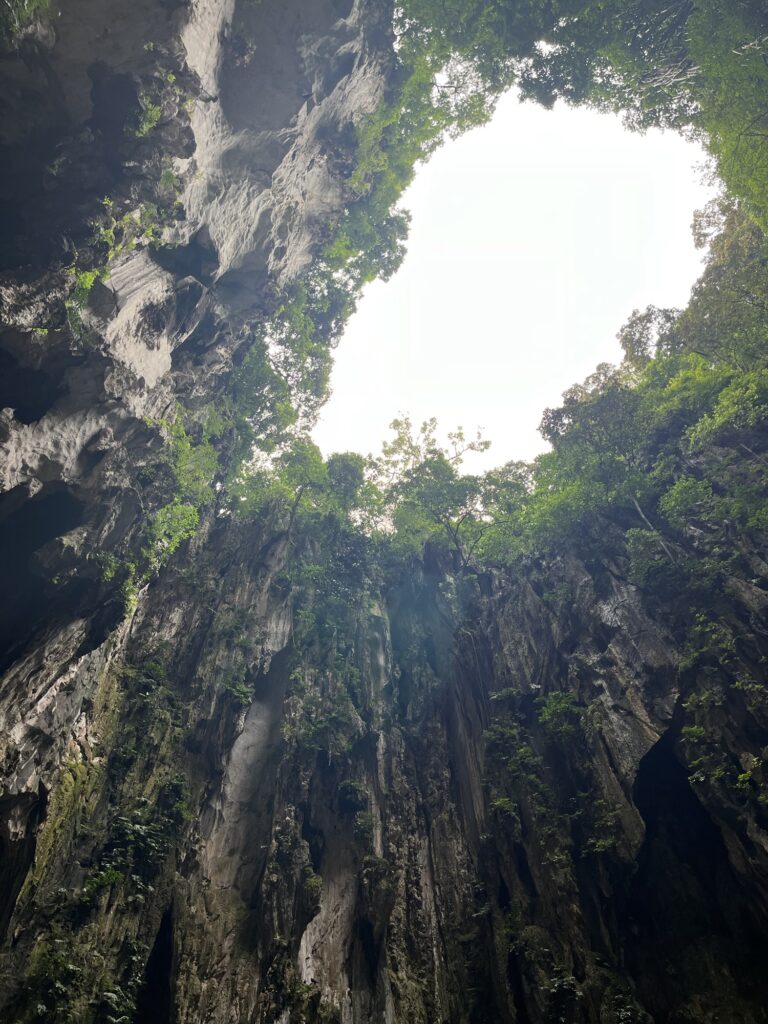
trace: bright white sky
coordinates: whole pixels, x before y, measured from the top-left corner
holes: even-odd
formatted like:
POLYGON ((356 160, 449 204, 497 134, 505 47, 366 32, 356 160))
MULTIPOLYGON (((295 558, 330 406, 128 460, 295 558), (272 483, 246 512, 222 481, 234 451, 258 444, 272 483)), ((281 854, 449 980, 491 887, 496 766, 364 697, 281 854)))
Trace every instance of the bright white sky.
POLYGON ((684 305, 701 268, 701 255, 693 246, 690 229, 693 211, 704 204, 712 192, 700 183, 701 150, 670 133, 629 134, 615 117, 561 107, 550 112, 504 96, 491 123, 443 147, 418 173, 402 204, 413 213, 407 257, 393 280, 368 286, 337 350, 330 398, 313 435, 326 455, 334 451, 378 452, 396 414, 408 413, 416 425, 435 415, 443 432, 462 425, 469 434, 479 427, 493 447, 466 467, 475 470, 533 456, 546 447, 536 428, 545 407, 558 404, 562 391, 591 373, 598 363, 622 358, 615 335, 635 307, 684 305))

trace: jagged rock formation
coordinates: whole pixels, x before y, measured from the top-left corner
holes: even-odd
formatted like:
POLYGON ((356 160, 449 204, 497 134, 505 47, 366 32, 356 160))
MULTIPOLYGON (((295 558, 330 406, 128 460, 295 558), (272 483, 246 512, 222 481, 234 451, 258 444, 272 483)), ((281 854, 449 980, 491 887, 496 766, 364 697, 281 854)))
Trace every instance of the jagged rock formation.
MULTIPOLYGON (((285 574, 286 538, 219 526, 146 595, 134 617, 60 682, 59 694, 85 694, 57 780, 14 804, 4 838, 6 944, 4 989, 20 1021, 41 1004, 52 1019, 105 1019, 138 1009, 137 1020, 544 1021, 763 1021, 766 1001, 760 965, 766 953, 764 809, 724 775, 690 782, 691 751, 680 731, 681 704, 691 693, 716 692, 706 719, 724 729, 726 759, 747 770, 765 733, 764 711, 732 685, 738 669, 709 660, 681 671, 681 650, 614 563, 596 570, 569 558, 515 581, 494 575, 459 575, 432 559, 326 632, 297 635, 296 590, 285 574), (547 720, 540 701, 566 690, 575 703, 547 720)), ((754 587, 742 579, 733 621, 753 623, 739 657, 760 658, 765 616, 754 587)), ((31 725, 15 737, 21 755, 42 743, 31 725)), ((60 696, 47 733, 63 728, 67 702, 60 696)), ((31 773, 22 759, 13 770, 18 788, 31 773)))
POLYGON ((387 570, 316 548, 275 514, 248 526, 210 513, 194 539, 126 605, 96 554, 137 550, 158 483, 160 438, 151 422, 214 401, 279 290, 306 269, 330 222, 342 208, 355 125, 382 97, 392 59, 387 5, 363 1, 100 4, 71 0, 53 24, 39 24, 2 57, 2 297, 1 556, 6 575, 1 604, 0 1003, 5 1020, 385 1024, 525 1022, 759 1024, 767 1020, 768 870, 767 811, 758 786, 768 725, 763 690, 743 675, 765 673, 768 568, 760 552, 736 537, 721 630, 691 649, 665 598, 629 583, 621 524, 603 522, 600 558, 574 550, 515 574, 463 570, 437 551, 387 570), (301 558, 326 567, 307 576, 301 558))
MULTIPOLYGON (((145 515, 147 470, 160 443, 147 424, 170 414, 177 399, 194 408, 209 402, 278 288, 305 269, 331 217, 343 208, 344 135, 379 103, 391 55, 384 11, 378 4, 327 2, 307 7, 301 3, 65 4, 54 24, 34 28, 0 64, 3 211, 0 459, 4 529, 17 586, 3 607, 6 647, 16 656, 45 619, 49 636, 36 649, 68 647, 69 657, 104 638, 87 637, 100 599, 97 568, 85 566, 82 554, 130 545, 145 515), (27 560, 33 553, 42 566, 28 571, 27 560), (59 578, 59 589, 44 585, 44 576, 59 578), (78 582, 68 578, 77 563, 78 582)), ((8 712, 11 721, 30 718, 30 707, 8 712)))
POLYGON ((58 769, 87 693, 74 684, 66 702, 59 694, 66 678, 76 679, 122 618, 122 602, 104 584, 96 553, 139 548, 162 443, 150 424, 172 413, 176 400, 194 408, 211 401, 277 288, 305 269, 330 217, 343 207, 343 138, 380 100, 391 56, 385 8, 369 3, 201 3, 188 4, 67 2, 52 23, 36 24, 0 61, 2 184, 0 451, 3 564, 14 585, 3 590, 0 670, 8 672, 0 701, 10 757, 26 766, 6 781, 5 799, 16 830, 35 826, 39 790, 58 769), (84 273, 91 292, 77 294, 84 273), (20 736, 39 736, 27 747, 20 736))

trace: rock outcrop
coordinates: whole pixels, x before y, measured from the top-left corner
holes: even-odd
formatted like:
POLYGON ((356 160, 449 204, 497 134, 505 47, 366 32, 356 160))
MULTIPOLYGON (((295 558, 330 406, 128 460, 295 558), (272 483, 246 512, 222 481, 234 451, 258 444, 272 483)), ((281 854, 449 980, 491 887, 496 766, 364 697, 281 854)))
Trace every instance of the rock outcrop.
POLYGON ((763 656, 765 612, 754 610, 755 585, 741 579, 745 601, 733 601, 733 625, 741 650, 732 662, 707 656, 694 664, 638 590, 623 579, 621 560, 596 568, 571 557, 530 570, 526 578, 459 572, 433 556, 328 620, 321 586, 310 594, 293 577, 285 532, 217 524, 149 590, 134 615, 60 681, 48 715, 15 732, 7 766, 17 794, 6 805, 4 846, 6 944, 3 988, 17 1019, 86 1019, 209 1021, 651 1021, 763 1022, 766 996, 760 964, 767 951, 765 809, 748 773, 761 761, 765 701, 738 686, 743 662, 763 656), (42 734, 65 734, 71 707, 78 710, 58 772, 24 762, 42 734), (701 762, 701 735, 681 728, 686 709, 697 704, 711 764, 701 762))
POLYGON ((476 572, 436 550, 382 567, 361 551, 337 550, 266 510, 251 524, 209 509, 194 537, 139 580, 128 572, 170 473, 158 424, 172 420, 177 401, 202 415, 221 398, 260 321, 307 267, 344 204, 357 123, 381 102, 393 59, 388 6, 368 0, 198 0, 189 4, 69 0, 54 21, 37 23, 2 54, 0 424, 0 557, 6 574, 0 593, 0 1009, 7 1021, 407 1024, 645 1024, 762 1024, 768 1020, 768 812, 766 805, 768 567, 754 542, 737 537, 717 621, 681 629, 672 598, 631 582, 622 524, 605 519, 598 556, 570 543, 557 559, 522 563, 519 572, 476 572))
MULTIPOLYGON (((0 258, 0 516, 5 576, 1 607, 0 670, 5 673, 0 714, 11 757, 26 766, 7 778, 5 800, 28 810, 34 826, 39 791, 58 770, 90 692, 79 683, 120 628, 124 603, 107 580, 116 557, 126 564, 141 551, 143 529, 157 499, 163 444, 156 425, 172 417, 178 401, 194 411, 216 403, 222 387, 281 288, 306 269, 330 224, 345 203, 344 184, 356 122, 377 108, 392 60, 387 5, 364 2, 288 2, 100 3, 72 0, 7 47, 0 62, 3 243, 0 258)), ((11 832, 27 834, 14 809, 11 832)))

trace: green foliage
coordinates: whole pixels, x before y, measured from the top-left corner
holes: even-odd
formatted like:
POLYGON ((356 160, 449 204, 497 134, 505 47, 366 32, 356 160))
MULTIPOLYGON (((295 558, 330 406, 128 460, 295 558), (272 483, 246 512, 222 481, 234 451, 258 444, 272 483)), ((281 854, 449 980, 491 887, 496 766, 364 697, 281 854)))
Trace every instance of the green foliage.
POLYGON ((315 263, 313 272, 293 286, 284 302, 274 313, 268 326, 269 336, 273 346, 272 363, 287 387, 294 405, 301 408, 308 420, 315 417, 321 403, 327 396, 331 365, 331 350, 352 310, 352 299, 345 289, 330 276, 323 276, 315 263))
MULTIPOLYGON (((556 452, 540 458, 531 472, 515 465, 482 478, 462 476, 452 455, 424 436, 418 469, 401 462, 397 490, 372 470, 368 477, 379 489, 378 508, 366 514, 393 528, 403 548, 417 549, 425 540, 440 534, 466 565, 471 555, 500 560, 544 548, 612 505, 631 504, 645 529, 653 530, 654 499, 648 478, 664 430, 687 428, 694 449, 728 429, 762 423, 766 408, 764 373, 753 364, 764 343, 766 321, 765 242, 753 218, 766 208, 764 141, 765 32, 762 15, 743 6, 725 15, 715 1, 605 5, 586 0, 567 0, 555 4, 406 0, 395 9, 396 54, 390 89, 376 112, 357 126, 357 151, 348 178, 348 204, 306 275, 289 289, 254 337, 246 358, 233 372, 232 420, 237 436, 237 468, 228 486, 233 510, 253 515, 287 494, 273 483, 284 475, 247 466, 254 446, 269 454, 292 445, 297 425, 310 426, 327 394, 332 350, 365 282, 390 277, 402 259, 408 217, 395 205, 418 165, 444 140, 486 120, 500 92, 516 81, 523 95, 549 105, 557 98, 623 111, 632 126, 671 125, 706 136, 726 179, 750 202, 749 215, 733 201, 720 199, 698 223, 699 238, 713 243, 709 266, 688 310, 637 311, 621 335, 627 357, 622 371, 603 366, 588 382, 567 393, 560 409, 546 411, 541 428, 556 452), (657 359, 672 358, 679 380, 659 381, 657 359), (721 366, 727 346, 730 365, 755 377, 731 382, 721 366)), ((161 113, 145 96, 139 134, 150 131, 161 113)), ((391 469, 396 449, 389 447, 377 468, 391 469)), ((411 431, 410 423, 398 420, 395 429, 411 431)))
POLYGON ((732 631, 708 612, 696 612, 689 630, 687 645, 681 661, 681 668, 691 668, 701 663, 726 664, 732 661, 736 652, 735 640, 732 631))
POLYGON ((672 526, 682 530, 691 522, 697 520, 708 523, 715 518, 717 505, 711 482, 684 475, 677 479, 662 496, 659 502, 659 509, 672 526))
MULTIPOLYGON (((391 86, 377 112, 357 126, 357 151, 347 179, 348 203, 307 274, 287 290, 262 324, 249 328, 231 373, 231 400, 187 433, 180 416, 163 425, 176 492, 153 516, 147 534, 147 559, 158 565, 195 531, 201 508, 214 502, 218 470, 214 440, 227 439, 233 468, 226 483, 225 511, 239 518, 267 521, 283 530, 290 549, 286 585, 292 593, 296 642, 334 652, 325 668, 344 680, 344 688, 296 686, 285 736, 305 748, 340 758, 348 752, 359 727, 354 627, 375 578, 393 563, 420 553, 426 542, 450 550, 458 567, 520 565, 570 549, 587 561, 610 546, 611 573, 624 573, 650 600, 676 602, 671 621, 686 648, 681 669, 734 655, 723 647, 717 604, 736 558, 729 530, 761 531, 767 528, 764 431, 768 412, 766 242, 759 225, 766 199, 761 162, 764 48, 756 13, 720 13, 712 1, 602 5, 586 0, 550 4, 405 0, 396 10, 397 49, 391 86), (375 277, 389 278, 401 261, 408 218, 395 205, 418 165, 445 139, 487 119, 499 92, 515 80, 528 97, 550 104, 558 97, 623 111, 633 126, 672 125, 706 135, 726 174, 750 203, 722 197, 697 219, 697 239, 709 247, 708 263, 687 310, 637 310, 619 335, 626 356, 621 367, 602 366, 544 413, 541 430, 552 448, 529 465, 515 462, 486 474, 463 474, 463 456, 486 449, 488 442, 456 432, 441 443, 434 420, 416 430, 406 417, 393 422, 394 437, 374 460, 343 452, 325 461, 306 433, 327 393, 332 351, 363 285, 375 277), (754 128, 736 144, 725 122, 754 128)), ((580 721, 574 695, 556 690, 538 703, 538 721, 549 738, 568 736, 580 721)), ((541 761, 524 739, 511 756, 491 729, 488 749, 509 778, 532 787, 541 761)), ((251 698, 238 673, 223 688, 237 705, 251 698)), ((102 238, 110 253, 123 236, 115 217, 102 238)), ((145 97, 146 135, 161 115, 145 97)), ((548 589, 544 604, 559 606, 570 598, 548 589)), ((152 209, 142 216, 149 238, 154 234, 152 209)), ((166 173, 161 187, 174 190, 176 182, 166 173)))
POLYGON ((694 220, 694 240, 699 248, 707 250, 706 269, 693 289, 690 302, 663 339, 662 346, 669 351, 685 347, 744 372, 765 364, 765 340, 768 327, 768 284, 765 273, 768 248, 764 234, 755 222, 748 206, 720 195, 697 213, 694 220))
POLYGON ((735 690, 737 690, 744 694, 746 703, 749 709, 754 713, 768 707, 768 687, 765 683, 746 676, 739 676, 733 684, 735 690))
POLYGON ((170 446, 169 460, 178 488, 178 500, 187 500, 197 508, 210 504, 215 499, 212 483, 218 469, 218 458, 217 453, 209 438, 209 430, 210 418, 203 428, 203 438, 195 444, 186 431, 179 412, 173 421, 160 420, 158 424, 168 439, 170 446))
POLYGON ((511 782, 525 785, 543 808, 547 803, 548 797, 542 776, 543 762, 527 741, 520 723, 510 718, 496 718, 485 732, 486 748, 486 760, 488 767, 496 777, 506 776, 511 782))
POLYGON ((504 796, 500 796, 491 800, 489 804, 490 809, 497 813, 514 819, 518 819, 518 809, 516 804, 510 797, 504 796))
POLYGON ((131 615, 136 608, 138 601, 138 586, 136 578, 136 564, 132 562, 125 563, 126 569, 126 574, 121 589, 123 599, 125 615, 131 615))
POLYGON ((765 204, 768 197, 768 174, 766 167, 768 132, 768 37, 765 14, 758 6, 741 5, 728 9, 712 0, 700 4, 691 19, 690 38, 691 55, 701 69, 693 90, 700 105, 699 123, 723 179, 734 192, 753 205, 764 229, 768 227, 765 204))
POLYGON ((343 214, 333 239, 322 252, 320 259, 321 272, 328 278, 341 279, 348 291, 354 295, 367 283, 375 279, 389 280, 399 267, 404 256, 404 245, 410 217, 405 211, 392 212, 383 204, 380 192, 373 192, 349 206, 343 214))
MULTIPOLYGON (((404 0, 395 11, 396 65, 389 92, 376 112, 358 126, 357 158, 348 183, 354 200, 321 257, 321 277, 342 269, 349 295, 374 275, 388 276, 399 261, 406 223, 394 206, 413 175, 414 167, 430 155, 442 140, 483 122, 491 113, 497 96, 516 81, 523 96, 551 106, 557 98, 621 111, 632 127, 671 126, 694 132, 707 139, 724 179, 762 215, 768 196, 765 153, 767 24, 763 15, 743 5, 727 14, 715 0, 665 2, 600 4, 589 0, 566 0, 552 4, 441 0, 404 0)), ((645 328, 658 331, 671 311, 659 311, 645 328)))
POLYGON ((164 782, 159 788, 157 805, 161 812, 167 819, 171 828, 178 832, 187 824, 195 819, 195 813, 190 804, 190 794, 187 779, 181 775, 175 775, 164 782))
POLYGON ((567 691, 555 691, 537 700, 539 721, 549 735, 554 738, 567 736, 575 732, 578 720, 577 699, 574 693, 567 691))
POLYGON ((81 894, 81 900, 90 906, 95 905, 104 890, 110 888, 124 880, 124 872, 113 866, 107 866, 87 878, 83 886, 81 894))
POLYGON ((94 232, 92 244, 99 250, 103 257, 105 266, 99 272, 101 277, 106 274, 106 268, 120 252, 134 250, 140 243, 149 244, 158 240, 158 225, 162 215, 155 204, 143 203, 138 210, 130 209, 119 217, 116 213, 114 200, 106 196, 102 201, 103 214, 93 222, 94 232))
POLYGON ((331 239, 316 256, 309 270, 282 293, 282 299, 259 329, 254 348, 234 376, 234 385, 241 395, 235 397, 235 407, 240 410, 242 397, 247 402, 242 414, 248 419, 272 412, 265 420, 269 430, 278 437, 285 428, 298 421, 305 427, 313 424, 321 405, 328 396, 333 349, 356 305, 357 298, 363 285, 377 277, 387 280, 402 262, 408 217, 405 213, 389 211, 390 202, 383 203, 373 194, 352 202, 342 214, 331 239))
POLYGON ((178 824, 186 819, 183 807, 175 806, 173 816, 169 816, 159 807, 151 808, 145 803, 128 814, 115 816, 98 863, 89 874, 84 883, 80 895, 81 904, 87 908, 94 908, 105 892, 119 886, 132 894, 127 897, 129 903, 143 903, 146 894, 154 891, 151 883, 171 849, 178 824))
POLYGON ((147 531, 147 544, 144 553, 151 566, 156 567, 167 561, 182 542, 195 534, 199 521, 199 513, 194 506, 176 499, 158 510, 151 519, 147 531))
POLYGON ((160 179, 160 183, 161 187, 171 190, 175 193, 177 192, 180 186, 179 178, 172 168, 165 168, 161 174, 160 179))
POLYGON ((353 832, 356 839, 362 844, 367 845, 371 844, 373 839, 374 823, 373 815, 369 812, 365 811, 360 811, 355 814, 353 825, 353 832))
MULTIPOLYGON (((530 465, 512 463, 484 475, 461 475, 463 455, 488 446, 457 431, 441 444, 433 420, 416 431, 406 417, 394 422, 395 435, 376 460, 343 453, 324 461, 316 447, 298 431, 276 425, 259 458, 236 481, 242 490, 230 507, 237 515, 274 516, 284 524, 293 552, 289 573, 298 642, 329 644, 340 653, 347 695, 323 693, 301 698, 304 723, 289 722, 287 734, 309 748, 344 756, 355 736, 354 621, 348 608, 365 602, 371 579, 420 552, 426 542, 448 549, 465 571, 484 565, 527 565, 569 549, 592 565, 610 557, 609 575, 623 575, 642 590, 644 600, 662 605, 683 650, 680 669, 736 665, 733 632, 723 619, 728 582, 741 555, 733 544, 733 530, 761 532, 768 522, 765 479, 766 359, 759 347, 765 247, 759 229, 730 206, 698 226, 711 245, 707 267, 688 310, 635 313, 621 334, 626 357, 621 367, 602 366, 583 383, 566 391, 561 406, 545 412, 541 429, 553 448, 530 465), (713 330, 718 292, 741 297, 742 317, 721 312, 713 330), (328 704, 334 703, 341 716, 335 721, 328 704)), ((526 787, 528 800, 548 805, 540 783, 541 760, 516 725, 496 723, 488 734, 488 759, 511 785, 526 787)), ((574 695, 556 691, 538 703, 539 722, 550 739, 567 737, 581 722, 574 695)), ((519 825, 517 793, 494 791, 492 808, 519 825)), ((573 597, 547 585, 543 601, 558 608, 573 597)), ((613 839, 608 828, 599 833, 591 852, 605 852, 613 839)), ((714 753, 706 753, 712 763, 694 770, 714 778, 721 771, 714 753)), ((744 694, 757 709, 763 695, 752 681, 744 694)), ((256 353, 257 377, 263 379, 264 355, 256 353)), ((257 417, 270 415, 257 399, 252 406, 257 417)))
POLYGON ((491 93, 502 83, 516 78, 522 95, 551 107, 557 98, 622 112, 629 126, 642 130, 652 125, 682 129, 703 136, 717 160, 719 172, 734 191, 763 210, 768 196, 765 154, 768 74, 765 58, 768 47, 764 12, 745 3, 725 10, 718 1, 654 0, 641 4, 622 2, 607 5, 587 0, 569 0, 552 4, 437 4, 429 0, 408 0, 403 4, 404 32, 422 51, 439 53, 447 65, 451 57, 463 69, 473 68, 491 93))
POLYGON ((273 364, 264 334, 260 333, 245 344, 246 354, 233 369, 229 385, 230 403, 217 410, 213 423, 210 418, 206 429, 212 438, 232 430, 232 444, 229 475, 225 482, 226 500, 233 513, 247 517, 257 515, 268 498, 260 492, 264 466, 254 462, 255 453, 270 455, 289 443, 300 414, 301 402, 297 405, 289 383, 273 364))
POLYGON ((364 810, 367 806, 368 801, 367 794, 363 785, 359 782, 355 780, 345 780, 338 788, 338 793, 339 809, 343 814, 354 813, 364 810))
POLYGON ((115 984, 101 993, 98 1010, 100 1019, 104 1020, 106 1024, 127 1024, 133 1017, 136 1011, 135 990, 139 985, 136 981, 129 991, 119 985, 115 984))
MULTIPOLYGON (((195 443, 186 432, 180 413, 179 409, 174 420, 159 420, 157 425, 165 437, 168 446, 165 460, 173 478, 172 498, 153 513, 144 531, 145 543, 142 554, 149 568, 139 575, 136 564, 127 564, 128 571, 124 582, 126 606, 130 605, 135 597, 136 585, 170 558, 183 541, 193 536, 198 527, 201 509, 213 503, 215 496, 213 481, 218 471, 218 455, 210 439, 209 426, 211 418, 202 426, 202 437, 195 443)), ((218 425, 214 416, 213 425, 218 425)))
POLYGON ((619 808, 599 797, 595 798, 593 794, 585 794, 586 800, 586 806, 589 822, 589 834, 584 845, 584 853, 602 854, 614 850, 618 845, 621 834, 621 820, 619 808))
POLYGON ((360 730, 360 718, 346 689, 337 686, 333 689, 317 688, 297 673, 294 677, 294 683, 289 704, 289 711, 283 724, 283 736, 287 741, 308 752, 325 752, 330 760, 341 758, 348 753, 360 730))
POLYGON ((322 877, 313 870, 311 866, 307 865, 303 870, 302 881, 302 885, 312 904, 319 909, 319 905, 323 889, 323 882, 322 877))
POLYGON ((424 422, 416 434, 409 418, 393 420, 394 440, 384 443, 382 456, 371 464, 372 478, 379 495, 379 525, 386 529, 391 523, 397 545, 406 550, 420 550, 426 540, 437 539, 448 544, 464 567, 468 564, 488 525, 486 506, 501 491, 501 474, 486 478, 460 473, 461 464, 467 452, 484 452, 490 445, 478 435, 468 440, 461 427, 449 434, 447 447, 440 444, 436 436, 437 423, 434 419, 424 422))
MULTIPOLYGON (((374 276, 388 277, 400 261, 406 222, 394 206, 413 176, 414 168, 447 138, 482 123, 490 116, 497 96, 515 81, 522 95, 551 107, 557 98, 622 112, 629 125, 641 130, 653 125, 672 126, 704 138, 716 159, 721 175, 733 191, 748 201, 755 218, 765 218, 768 205, 768 162, 766 158, 768 24, 763 13, 745 4, 727 12, 715 0, 633 3, 624 0, 608 5, 588 0, 560 0, 551 4, 449 0, 403 0, 395 9, 396 65, 388 93, 377 111, 358 126, 357 160, 348 180, 353 201, 319 260, 320 294, 334 292, 333 275, 341 270, 347 299, 336 304, 348 316, 360 285, 374 276)), ((655 333, 667 329, 672 311, 658 310, 636 323, 646 331, 646 348, 655 333)), ((291 314, 297 338, 305 334, 305 296, 298 296, 303 315, 291 314)))
POLYGON ((137 566, 134 561, 121 559, 111 552, 98 552, 96 558, 103 582, 119 585, 123 600, 125 615, 132 613, 136 606, 138 591, 137 566))
POLYGON ((37 19, 47 17, 50 13, 50 0, 3 0, 0 10, 0 37, 12 38, 20 33, 37 19))
POLYGON ((84 965, 78 957, 72 955, 72 942, 56 937, 49 943, 38 943, 34 949, 28 965, 23 994, 27 1009, 20 1021, 26 1022, 44 1020, 62 1024, 71 1020, 71 1007, 81 993, 83 985, 84 965))
POLYGON ((107 846, 107 857, 114 862, 130 863, 133 870, 145 877, 152 877, 158 870, 161 862, 169 851, 171 838, 167 821, 162 815, 152 816, 141 809, 128 816, 119 816, 114 822, 111 836, 107 846))
POLYGON ((547 1004, 551 1021, 565 1022, 574 1018, 579 993, 579 987, 575 977, 565 967, 557 967, 553 973, 544 989, 547 1004))
POLYGON ((691 450, 700 450, 706 446, 743 430, 756 427, 768 420, 768 368, 743 371, 719 393, 713 408, 691 427, 687 435, 691 450))
POLYGON ((297 517, 321 511, 327 492, 327 470, 319 449, 307 436, 298 435, 275 452, 270 461, 262 462, 254 460, 250 466, 245 466, 231 483, 229 489, 230 506, 234 514, 243 519, 255 518, 270 509, 287 517, 290 531, 297 517))
POLYGON ((232 678, 223 685, 223 692, 227 694, 236 706, 243 708, 251 705, 253 698, 253 690, 244 681, 236 678, 232 678))
POLYGON ((397 539, 418 551, 433 534, 438 535, 453 547, 463 562, 467 562, 472 546, 471 527, 478 525, 481 510, 478 501, 477 480, 458 474, 454 466, 443 456, 439 454, 427 458, 416 473, 408 473, 399 488, 393 518, 397 539))
POLYGON ((376 487, 369 478, 367 461, 355 453, 336 453, 325 461, 316 445, 305 435, 297 433, 273 450, 266 458, 254 457, 248 465, 243 466, 228 487, 228 505, 233 514, 242 519, 255 519, 269 514, 284 524, 291 538, 301 526, 301 536, 308 540, 316 531, 326 539, 334 538, 339 531, 346 531, 353 547, 362 541, 361 527, 371 525, 380 505, 380 496, 376 487))
POLYGON ((87 304, 92 289, 96 281, 100 279, 104 276, 104 271, 100 269, 85 270, 72 267, 68 271, 73 277, 75 282, 70 301, 77 310, 83 310, 87 304))
POLYGON ((141 112, 137 119, 134 127, 132 131, 134 136, 139 139, 146 137, 152 131, 156 128, 162 116, 162 109, 159 104, 154 103, 147 96, 143 95, 140 97, 141 105, 141 112))
MULTIPOLYGON (((390 89, 376 112, 357 126, 357 157, 348 177, 350 202, 307 275, 282 298, 234 379, 238 428, 245 463, 255 443, 268 453, 289 451, 296 424, 310 425, 327 392, 332 349, 365 281, 391 275, 401 261, 407 220, 395 205, 418 165, 441 141, 487 119, 500 92, 516 81, 523 95, 549 105, 557 98, 623 111, 632 126, 671 125, 707 136, 723 173, 751 205, 720 198, 698 219, 697 238, 711 247, 707 269, 685 312, 653 308, 635 313, 620 335, 627 359, 621 368, 603 366, 582 385, 569 389, 560 408, 545 411, 541 430, 554 449, 528 468, 516 463, 483 477, 461 474, 455 452, 436 443, 434 424, 416 438, 407 419, 394 422, 398 436, 366 471, 368 491, 356 514, 369 530, 393 533, 400 550, 417 550, 428 540, 442 539, 465 567, 472 561, 506 561, 550 550, 569 536, 586 541, 607 509, 626 509, 635 530, 645 531, 646 567, 670 576, 678 558, 665 537, 657 511, 677 529, 688 529, 697 511, 727 513, 722 501, 704 501, 706 474, 685 474, 697 482, 700 509, 689 503, 686 522, 682 486, 663 498, 680 473, 680 436, 685 433, 692 452, 735 431, 761 427, 767 410, 764 346, 768 300, 765 281, 766 244, 755 219, 766 209, 763 146, 765 39, 763 16, 743 6, 725 15, 713 1, 606 5, 580 0, 552 4, 405 0, 395 12, 396 56, 390 89)), ((280 454, 275 465, 239 470, 231 486, 234 511, 257 514, 273 502, 291 505, 290 455, 280 454)), ((328 485, 317 478, 303 486, 296 510, 311 503, 317 513, 328 485)), ((759 529, 755 491, 740 499, 759 529)))
POLYGON ((138 665, 123 665, 121 672, 122 678, 131 682, 134 687, 139 686, 151 689, 167 681, 167 669, 164 661, 159 658, 155 657, 146 659, 138 665))
POLYGON ((706 728, 701 725, 684 725, 681 734, 683 738, 690 743, 700 743, 703 739, 707 739, 708 733, 706 728))
POLYGON ((110 582, 115 578, 119 571, 120 565, 119 559, 115 555, 110 552, 99 552, 98 557, 99 564, 101 568, 101 574, 104 582, 110 582))

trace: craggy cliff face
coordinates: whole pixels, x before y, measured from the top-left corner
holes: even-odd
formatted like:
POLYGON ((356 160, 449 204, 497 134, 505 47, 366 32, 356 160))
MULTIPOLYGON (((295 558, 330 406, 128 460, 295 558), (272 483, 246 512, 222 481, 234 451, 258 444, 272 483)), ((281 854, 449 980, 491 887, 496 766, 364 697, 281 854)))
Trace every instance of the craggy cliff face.
POLYGON ((54 23, 35 24, 0 60, 2 179, 0 430, 2 587, 0 625, 0 1007, 8 1021, 457 1024, 647 1024, 757 1024, 768 1021, 768 847, 765 792, 766 699, 742 672, 759 673, 768 653, 762 553, 736 539, 722 634, 703 638, 693 653, 670 625, 674 608, 628 582, 622 531, 606 521, 600 559, 566 554, 513 575, 460 570, 437 551, 383 574, 367 569, 364 554, 318 547, 266 513, 255 526, 208 514, 193 540, 127 599, 115 587, 112 553, 138 553, 144 522, 164 484, 157 422, 218 401, 257 324, 307 267, 344 204, 357 123, 379 105, 393 61, 386 5, 338 0, 102 4, 69 0, 54 23))
MULTIPOLYGON (((710 660, 681 669, 684 654, 634 588, 621 582, 621 562, 589 567, 571 558, 531 571, 528 579, 455 574, 431 556, 385 592, 361 594, 340 617, 325 617, 323 588, 300 592, 287 569, 285 534, 216 526, 146 594, 135 614, 48 690, 47 732, 17 729, 7 757, 18 795, 4 801, 5 945, 3 987, 13 1020, 32 1020, 39 1005, 45 1019, 172 1021, 466 1021, 489 1022, 764 1021, 765 994, 760 965, 766 954, 764 808, 716 773, 688 780, 696 752, 680 734, 681 692, 704 694, 703 722, 720 736, 720 761, 746 770, 759 758, 766 712, 732 685, 739 670, 710 660), (30 760, 60 742, 60 766, 32 788, 30 760)), ((733 628, 753 623, 742 656, 760 658, 765 618, 748 581, 738 579, 733 628)))
POLYGON ((240 348, 278 290, 306 269, 330 219, 343 208, 344 138, 354 137, 354 124, 380 102, 391 54, 383 13, 374 4, 292 3, 66 3, 53 25, 36 25, 1 62, 2 204, 0 378, 0 461, 4 554, 16 582, 3 596, 3 669, 27 650, 27 641, 47 623, 47 643, 74 655, 88 639, 96 595, 84 557, 129 542, 146 508, 146 477, 160 441, 149 425, 171 414, 178 399, 192 407, 213 401, 240 348))
POLYGON ((97 555, 140 548, 139 532, 157 489, 158 423, 182 400, 192 408, 216 402, 222 382, 278 289, 305 270, 331 216, 341 211, 346 139, 380 101, 391 56, 385 11, 365 2, 136 4, 67 2, 53 23, 34 25, 0 63, 2 214, 0 266, 0 505, 2 564, 9 583, 0 597, 0 670, 7 673, 0 700, 9 769, 5 801, 15 809, 11 832, 26 834, 25 816, 62 761, 89 692, 74 681, 122 618, 122 603, 104 583, 104 564, 97 555))

